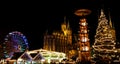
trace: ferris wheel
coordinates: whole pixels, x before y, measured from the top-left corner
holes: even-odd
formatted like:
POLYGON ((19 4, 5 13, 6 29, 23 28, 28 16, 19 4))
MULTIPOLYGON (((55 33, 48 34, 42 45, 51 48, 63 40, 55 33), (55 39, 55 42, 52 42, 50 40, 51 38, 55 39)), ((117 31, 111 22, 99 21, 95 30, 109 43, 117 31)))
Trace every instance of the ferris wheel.
POLYGON ((28 42, 26 37, 20 32, 16 31, 12 31, 14 32, 10 32, 7 36, 6 34, 5 41, 3 44, 4 54, 5 58, 11 58, 13 56, 14 52, 23 52, 27 49, 29 48, 28 42))

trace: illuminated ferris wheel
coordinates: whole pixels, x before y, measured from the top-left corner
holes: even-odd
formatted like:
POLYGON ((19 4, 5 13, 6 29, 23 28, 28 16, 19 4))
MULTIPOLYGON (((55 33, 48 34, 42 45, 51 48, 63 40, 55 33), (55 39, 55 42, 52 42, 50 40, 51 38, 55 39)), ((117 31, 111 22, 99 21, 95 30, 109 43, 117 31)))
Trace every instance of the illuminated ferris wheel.
POLYGON ((22 33, 17 31, 12 31, 14 32, 10 32, 7 36, 6 34, 5 41, 3 44, 5 45, 3 45, 4 53, 5 58, 11 58, 12 57, 14 52, 23 52, 27 49, 29 48, 27 39, 22 33))

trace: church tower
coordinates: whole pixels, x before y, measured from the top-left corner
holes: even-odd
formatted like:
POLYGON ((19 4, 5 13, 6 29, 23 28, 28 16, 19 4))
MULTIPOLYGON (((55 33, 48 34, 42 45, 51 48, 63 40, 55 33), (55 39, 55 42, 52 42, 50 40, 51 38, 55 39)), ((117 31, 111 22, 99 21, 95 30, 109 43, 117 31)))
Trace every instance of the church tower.
POLYGON ((68 21, 66 19, 66 15, 64 18, 64 23, 61 24, 61 29, 64 35, 65 37, 66 35, 68 42, 69 40, 69 44, 72 44, 72 30, 71 30, 69 22, 65 22, 68 21))
POLYGON ((64 21, 61 25, 60 28, 61 26, 61 30, 54 30, 52 33, 52 34, 45 33, 44 36, 44 47, 43 48, 47 50, 52 51, 62 52, 66 54, 68 56, 69 49, 69 45, 72 45, 72 30, 70 28, 69 22, 66 22, 66 17, 64 17, 64 21))
POLYGON ((110 13, 109 14, 109 24, 111 31, 110 29, 110 33, 111 33, 113 38, 114 38, 115 41, 116 39, 116 33, 114 25, 111 20, 110 13))

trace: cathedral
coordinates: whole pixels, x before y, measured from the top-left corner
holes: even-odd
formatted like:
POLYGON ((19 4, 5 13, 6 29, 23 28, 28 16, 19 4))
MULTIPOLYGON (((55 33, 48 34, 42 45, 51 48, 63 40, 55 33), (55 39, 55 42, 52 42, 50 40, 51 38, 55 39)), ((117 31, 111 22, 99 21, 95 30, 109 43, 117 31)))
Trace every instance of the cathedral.
POLYGON ((44 42, 43 49, 45 49, 51 51, 63 52, 67 54, 68 56, 69 49, 69 45, 72 45, 72 31, 70 27, 69 22, 66 22, 66 18, 64 18, 64 21, 61 25, 61 30, 55 31, 51 34, 46 33, 45 35, 44 33, 44 42))

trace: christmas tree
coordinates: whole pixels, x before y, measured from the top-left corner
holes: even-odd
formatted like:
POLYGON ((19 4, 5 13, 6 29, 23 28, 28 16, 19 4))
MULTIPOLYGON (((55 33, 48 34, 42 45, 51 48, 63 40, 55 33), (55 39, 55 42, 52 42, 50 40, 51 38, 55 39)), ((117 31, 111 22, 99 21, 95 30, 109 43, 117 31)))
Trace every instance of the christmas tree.
POLYGON ((115 39, 115 30, 113 29, 111 21, 109 19, 109 23, 108 20, 107 20, 105 15, 102 9, 101 12, 100 16, 98 20, 99 22, 98 21, 98 26, 96 30, 95 41, 93 47, 94 53, 93 57, 98 59, 98 57, 100 61, 100 59, 105 60, 111 60, 112 55, 115 55, 111 53, 116 52, 115 47, 115 43, 116 45, 115 41, 116 37, 115 39))

